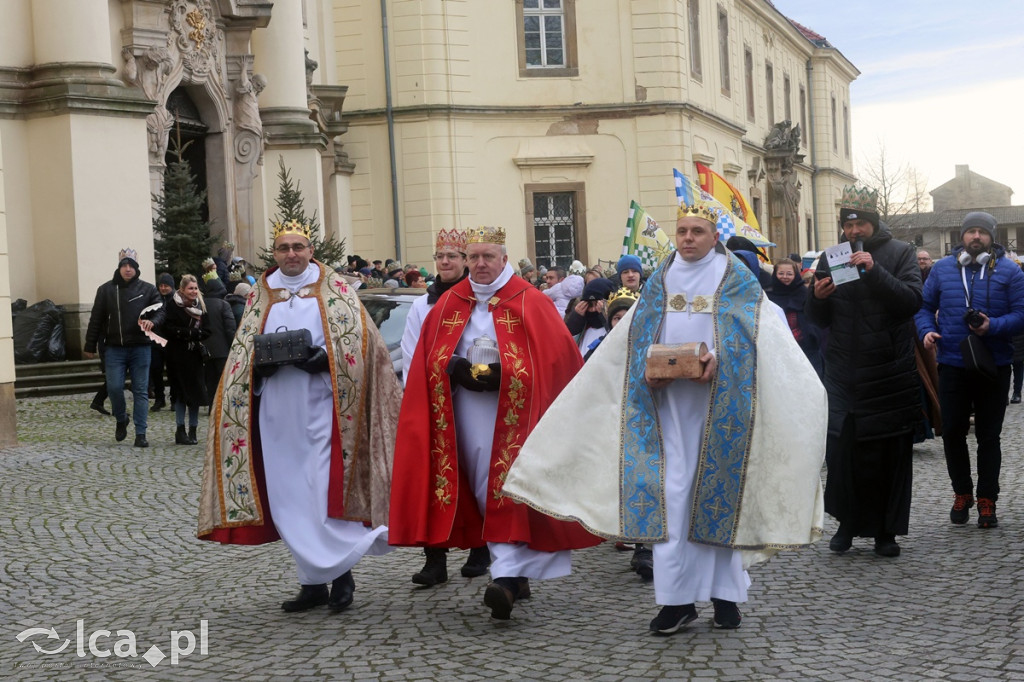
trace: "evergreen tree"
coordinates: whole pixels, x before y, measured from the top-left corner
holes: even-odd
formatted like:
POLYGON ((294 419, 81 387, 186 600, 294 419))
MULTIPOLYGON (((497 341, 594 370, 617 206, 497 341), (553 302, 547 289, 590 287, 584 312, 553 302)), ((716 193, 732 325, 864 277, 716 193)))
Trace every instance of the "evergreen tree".
MULTIPOLYGON (((279 172, 280 190, 275 203, 277 211, 271 222, 271 232, 275 223, 296 220, 310 225, 311 239, 315 258, 329 266, 333 267, 345 263, 345 247, 344 240, 338 240, 333 237, 324 240, 321 236, 321 231, 316 212, 310 217, 306 215, 302 193, 298 181, 293 181, 289 170, 284 163, 283 157, 279 155, 279 172)), ((259 257, 265 269, 275 265, 272 250, 261 247, 259 257)))
POLYGON ((196 187, 196 179, 182 154, 191 142, 181 145, 180 136, 174 141, 173 152, 177 158, 165 169, 163 194, 154 198, 156 215, 153 226, 155 255, 157 272, 166 271, 171 273, 177 281, 182 274, 202 275, 202 261, 209 256, 216 237, 211 234, 211 223, 201 219, 201 210, 207 192, 196 187))

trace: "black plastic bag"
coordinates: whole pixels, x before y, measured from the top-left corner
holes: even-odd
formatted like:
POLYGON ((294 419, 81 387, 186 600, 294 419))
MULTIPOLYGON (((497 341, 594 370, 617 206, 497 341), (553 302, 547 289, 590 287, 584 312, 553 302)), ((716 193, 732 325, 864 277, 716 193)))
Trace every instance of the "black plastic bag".
POLYGON ((13 318, 13 335, 15 364, 31 364, 35 363, 64 361, 66 357, 65 327, 63 317, 64 309, 47 299, 14 313, 13 318))

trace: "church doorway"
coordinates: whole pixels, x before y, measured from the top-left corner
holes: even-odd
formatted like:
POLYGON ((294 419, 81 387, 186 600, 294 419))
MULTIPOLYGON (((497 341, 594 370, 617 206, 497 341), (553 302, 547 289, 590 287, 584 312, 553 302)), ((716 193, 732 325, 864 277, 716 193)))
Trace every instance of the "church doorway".
POLYGON ((165 160, 167 165, 177 161, 179 144, 183 149, 182 158, 188 163, 192 174, 196 180, 196 189, 206 193, 201 208, 202 220, 207 221, 210 217, 208 184, 206 138, 208 127, 203 121, 199 111, 185 87, 177 87, 168 97, 167 108, 173 117, 175 122, 170 132, 165 160))

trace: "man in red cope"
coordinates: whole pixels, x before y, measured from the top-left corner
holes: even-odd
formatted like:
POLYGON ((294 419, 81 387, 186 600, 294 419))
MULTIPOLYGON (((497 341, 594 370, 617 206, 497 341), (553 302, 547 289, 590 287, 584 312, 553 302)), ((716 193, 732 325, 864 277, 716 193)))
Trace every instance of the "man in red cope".
POLYGON ((576 523, 556 520, 501 495, 504 479, 523 442, 553 400, 583 364, 578 349, 549 299, 513 272, 508 262, 503 228, 482 227, 468 230, 467 257, 470 276, 447 291, 426 317, 409 371, 398 429, 392 483, 389 538, 391 545, 472 548, 486 541, 491 554, 491 582, 485 590, 484 601, 494 619, 508 620, 515 601, 529 596, 529 578, 546 579, 570 574, 570 550, 596 545, 601 541, 576 523))

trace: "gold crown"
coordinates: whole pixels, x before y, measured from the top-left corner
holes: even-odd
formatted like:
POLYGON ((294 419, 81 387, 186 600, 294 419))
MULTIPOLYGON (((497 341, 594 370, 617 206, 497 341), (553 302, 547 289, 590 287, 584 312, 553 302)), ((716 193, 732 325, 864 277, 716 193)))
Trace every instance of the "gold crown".
POLYGON ((693 204, 688 205, 684 204, 680 205, 677 212, 677 220, 686 217, 698 217, 709 221, 715 226, 721 214, 721 209, 712 202, 701 200, 696 200, 693 204))
POLYGON ((504 245, 506 235, 504 229, 500 227, 481 226, 467 230, 467 244, 482 243, 504 245))
POLYGON ((844 186, 840 204, 841 208, 877 213, 878 191, 864 187, 858 187, 854 185, 844 186))
POLYGON ((609 309, 623 304, 627 308, 638 300, 639 294, 626 287, 621 287, 609 295, 608 302, 609 309))
POLYGON ((138 259, 136 250, 127 247, 120 250, 118 258, 119 261, 127 258, 132 260, 138 263, 138 259))
POLYGON ((275 222, 273 225, 272 239, 276 240, 278 237, 289 234, 302 236, 311 241, 311 229, 309 223, 301 223, 295 219, 282 222, 275 222))
POLYGON ((453 250, 463 254, 466 251, 467 237, 466 231, 453 228, 454 229, 448 230, 441 229, 436 238, 435 247, 437 252, 441 252, 447 250, 453 250))

